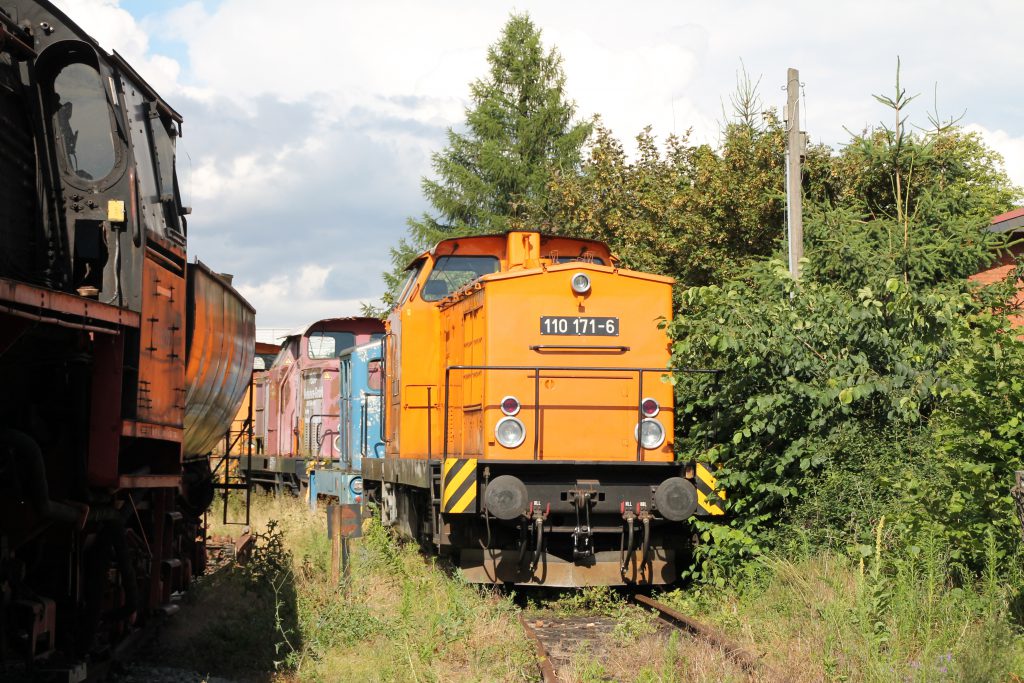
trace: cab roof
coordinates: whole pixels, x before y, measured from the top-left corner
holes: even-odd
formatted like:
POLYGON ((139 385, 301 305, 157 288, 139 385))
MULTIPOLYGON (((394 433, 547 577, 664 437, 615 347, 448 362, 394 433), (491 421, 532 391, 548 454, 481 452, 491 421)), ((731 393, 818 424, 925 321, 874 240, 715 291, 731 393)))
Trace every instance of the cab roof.
POLYGON ((510 234, 517 233, 530 233, 539 235, 542 244, 551 240, 561 240, 596 245, 607 251, 611 256, 612 261, 618 261, 617 257, 611 253, 610 247, 603 241, 545 232, 534 230, 508 230, 500 232, 485 233, 447 238, 439 241, 430 249, 419 254, 407 264, 405 270, 410 270, 419 262, 428 256, 435 256, 443 245, 469 240, 479 240, 491 238, 502 238, 507 239, 510 234))

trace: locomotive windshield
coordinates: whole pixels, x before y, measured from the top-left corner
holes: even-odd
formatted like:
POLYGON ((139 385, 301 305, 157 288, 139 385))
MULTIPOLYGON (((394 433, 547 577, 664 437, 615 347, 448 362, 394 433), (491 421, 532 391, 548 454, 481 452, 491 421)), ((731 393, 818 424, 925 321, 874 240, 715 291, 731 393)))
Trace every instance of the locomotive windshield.
POLYGON ((308 355, 310 359, 319 360, 338 357, 342 351, 355 345, 356 338, 355 333, 345 332, 315 331, 308 336, 308 355))
POLYGON ((424 286, 421 298, 429 302, 441 300, 461 287, 485 275, 497 272, 500 267, 498 258, 493 256, 463 256, 449 255, 438 258, 424 286))
POLYGON ((116 156, 110 124, 108 103, 99 74, 93 67, 82 63, 73 63, 63 67, 54 80, 53 87, 55 98, 57 129, 63 143, 67 164, 72 173, 86 180, 96 180, 106 177, 115 166, 116 156))

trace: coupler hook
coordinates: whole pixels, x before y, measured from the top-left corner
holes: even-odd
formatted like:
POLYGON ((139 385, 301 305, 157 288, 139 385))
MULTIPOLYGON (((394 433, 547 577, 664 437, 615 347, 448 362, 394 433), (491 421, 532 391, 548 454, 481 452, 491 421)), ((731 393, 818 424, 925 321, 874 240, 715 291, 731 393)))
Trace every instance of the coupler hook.
POLYGON ((651 524, 652 516, 645 503, 640 504, 639 518, 643 527, 643 536, 641 558, 641 570, 646 573, 650 562, 649 556, 651 545, 651 524))
POLYGON ((574 561, 588 558, 594 555, 592 536, 592 531, 590 523, 590 506, 591 492, 576 495, 576 513, 577 523, 574 532, 572 533, 574 561), (585 520, 581 520, 581 507, 584 511, 585 520))

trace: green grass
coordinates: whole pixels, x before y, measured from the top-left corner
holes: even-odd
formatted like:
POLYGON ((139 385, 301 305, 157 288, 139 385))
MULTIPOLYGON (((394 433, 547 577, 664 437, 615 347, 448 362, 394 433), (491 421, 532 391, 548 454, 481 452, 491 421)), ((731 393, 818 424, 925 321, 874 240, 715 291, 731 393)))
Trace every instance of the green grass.
MULTIPOLYGON (((926 540, 919 545, 887 551, 877 545, 872 554, 856 560, 829 552, 797 558, 764 558, 752 565, 731 588, 668 592, 662 599, 697 617, 715 623, 764 654, 776 671, 784 671, 791 680, 820 681, 1016 681, 1024 670, 1024 643, 1015 606, 1024 583, 1020 574, 999 577, 992 569, 982 577, 954 582, 953 577, 965 574, 949 563, 946 551, 935 542, 926 540)), ((989 566, 997 566, 994 553, 989 566)))
MULTIPOLYGON (((413 545, 400 542, 374 518, 364 523, 364 537, 352 540, 350 575, 338 584, 330 582, 330 549, 324 512, 311 514, 300 499, 286 497, 255 496, 252 527, 259 535, 252 562, 227 572, 196 593, 195 600, 225 602, 233 595, 242 608, 220 611, 220 616, 194 632, 194 638, 180 651, 206 650, 209 643, 234 653, 219 667, 214 656, 195 663, 195 669, 212 673, 236 673, 241 670, 275 671, 278 680, 319 681, 527 681, 536 679, 537 666, 530 645, 524 640, 512 600, 468 584, 424 555, 413 545)), ((213 533, 239 533, 239 527, 212 527, 213 533)), ((238 519, 240 511, 232 507, 231 514, 238 519)))
MULTIPOLYGON (((271 672, 282 681, 537 681, 537 665, 510 598, 468 584, 411 545, 399 542, 376 521, 366 521, 363 538, 353 541, 351 577, 336 586, 329 581, 330 549, 323 512, 312 516, 298 499, 258 497, 253 512, 253 526, 263 534, 250 567, 220 573, 189 595, 201 617, 187 621, 187 632, 172 639, 178 644, 171 659, 200 671, 240 678, 239 671, 271 672)), ((988 570, 978 578, 953 563, 937 539, 924 538, 914 545, 886 549, 880 532, 874 546, 854 546, 854 557, 798 544, 785 556, 765 556, 748 564, 727 587, 687 586, 655 596, 706 622, 714 624, 766 660, 761 680, 826 681, 1019 681, 1024 668, 1024 558, 1013 564, 1019 570, 999 575, 993 546, 988 570)), ((578 591, 526 591, 529 614, 563 616, 598 614, 614 617, 619 625, 601 641, 578 653, 568 671, 571 681, 726 682, 749 679, 727 656, 683 634, 658 630, 650 613, 627 603, 621 591, 589 587, 578 591)))

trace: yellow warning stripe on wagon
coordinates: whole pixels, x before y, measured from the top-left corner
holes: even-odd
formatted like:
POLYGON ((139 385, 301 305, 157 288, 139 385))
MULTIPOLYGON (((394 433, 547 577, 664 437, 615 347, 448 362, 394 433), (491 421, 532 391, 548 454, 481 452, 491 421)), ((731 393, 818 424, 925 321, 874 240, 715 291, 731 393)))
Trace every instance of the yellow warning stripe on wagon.
POLYGON ((446 458, 443 464, 442 513, 453 513, 476 512, 475 502, 477 497, 477 459, 446 458))
POLYGON ((717 502, 726 499, 726 492, 718 488, 718 482, 708 466, 698 462, 695 467, 698 509, 696 514, 705 515, 724 515, 725 511, 717 502))

